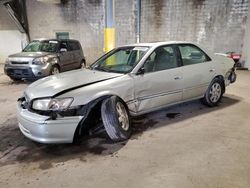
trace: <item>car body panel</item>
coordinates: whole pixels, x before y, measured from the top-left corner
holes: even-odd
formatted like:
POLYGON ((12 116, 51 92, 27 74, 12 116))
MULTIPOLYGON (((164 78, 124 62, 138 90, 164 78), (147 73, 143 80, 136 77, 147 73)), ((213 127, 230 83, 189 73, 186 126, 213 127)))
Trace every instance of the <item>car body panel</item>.
POLYGON ((182 66, 182 72, 183 78, 182 76, 183 84, 183 100, 196 97, 203 96, 207 88, 215 76, 215 63, 212 61, 208 61, 210 62, 205 62, 186 66, 182 66))
POLYGON ((22 109, 20 103, 21 102, 18 102, 17 107, 17 112, 18 124, 21 131, 24 135, 32 140, 42 143, 72 143, 73 139, 73 136, 75 132, 76 128, 83 117, 84 116, 65 117, 57 119, 57 121, 51 120, 49 116, 43 116, 29 112, 27 109, 22 109))
MULTIPOLYGON (((42 57, 48 55, 53 55, 53 53, 45 52, 20 52, 15 54, 9 55, 9 58, 12 58, 9 60, 17 61, 21 59, 19 59, 20 57, 25 58, 33 58, 42 57)), ((23 60, 22 58, 21 61, 23 60)))
POLYGON ((41 79, 33 83, 28 86, 25 93, 27 94, 30 99, 31 100, 35 98, 47 97, 51 96, 51 97, 65 90, 83 85, 83 86, 89 83, 96 82, 116 77, 123 75, 121 74, 113 73, 109 73, 97 71, 93 71, 88 69, 78 69, 80 70, 75 70, 55 75, 44 78, 41 79))
POLYGON ((160 71, 148 73, 146 73, 142 75, 134 76, 135 88, 135 95, 136 105, 137 107, 136 112, 141 113, 141 112, 156 108, 161 106, 165 106, 167 104, 176 102, 182 100, 182 89, 183 85, 181 67, 177 67, 177 68, 170 69, 165 71, 160 71), (160 80, 158 79, 161 78, 160 80))

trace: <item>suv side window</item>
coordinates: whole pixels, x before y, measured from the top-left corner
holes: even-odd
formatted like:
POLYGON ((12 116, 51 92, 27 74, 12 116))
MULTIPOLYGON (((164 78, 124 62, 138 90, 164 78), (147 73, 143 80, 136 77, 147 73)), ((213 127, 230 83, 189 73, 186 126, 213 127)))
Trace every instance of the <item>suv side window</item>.
POLYGON ((181 44, 180 46, 179 44, 180 55, 181 53, 182 61, 184 66, 189 65, 201 63, 212 60, 202 51, 202 50, 195 46, 190 44, 181 44))
POLYGON ((161 46, 163 47, 158 47, 147 59, 144 65, 144 73, 153 72, 164 70, 178 67, 178 65, 175 51, 173 47, 171 46, 161 46))
POLYGON ((62 41, 60 45, 60 49, 65 48, 68 50, 66 51, 70 51, 69 45, 66 43, 68 42, 62 41))
POLYGON ((70 47, 72 51, 76 50, 80 50, 80 46, 79 46, 78 42, 68 42, 70 47))

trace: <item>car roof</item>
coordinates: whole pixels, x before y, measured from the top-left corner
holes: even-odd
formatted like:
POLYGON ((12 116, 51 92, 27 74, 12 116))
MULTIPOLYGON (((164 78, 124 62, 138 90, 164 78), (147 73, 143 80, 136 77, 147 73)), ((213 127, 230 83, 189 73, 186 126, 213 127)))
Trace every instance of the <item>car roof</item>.
POLYGON ((190 44, 196 46, 202 50, 211 58, 213 58, 213 53, 208 49, 205 50, 201 45, 194 42, 186 41, 161 41, 163 42, 158 42, 142 43, 138 43, 122 46, 120 47, 139 46, 137 47, 143 46, 147 47, 147 46, 152 48, 154 49, 160 46, 166 45, 177 44, 190 44))
POLYGON ((79 42, 79 41, 72 39, 62 39, 48 38, 37 38, 39 39, 35 39, 31 41, 60 41, 58 42, 63 41, 68 41, 79 42))
POLYGON ((163 45, 176 44, 184 44, 182 43, 187 44, 187 43, 189 44, 193 44, 195 43, 184 41, 167 41, 163 42, 158 42, 142 43, 138 43, 126 45, 124 46, 144 46, 155 47, 163 45))

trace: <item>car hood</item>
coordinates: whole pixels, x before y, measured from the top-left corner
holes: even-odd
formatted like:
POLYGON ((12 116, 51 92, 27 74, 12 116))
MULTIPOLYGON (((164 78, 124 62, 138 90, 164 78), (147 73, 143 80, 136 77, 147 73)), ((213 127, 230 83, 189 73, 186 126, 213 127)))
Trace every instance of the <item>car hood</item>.
POLYGON ((78 70, 70 71, 56 75, 43 78, 33 83, 28 86, 25 92, 25 95, 31 100, 35 98, 50 97, 54 97, 71 90, 86 86, 91 85, 95 83, 103 81, 117 77, 121 76, 124 74, 113 73, 103 72, 86 69, 80 69, 78 70))
POLYGON ((8 57, 10 58, 25 57, 33 58, 40 57, 48 55, 50 55, 53 53, 45 52, 21 52, 19 53, 13 54, 8 57))

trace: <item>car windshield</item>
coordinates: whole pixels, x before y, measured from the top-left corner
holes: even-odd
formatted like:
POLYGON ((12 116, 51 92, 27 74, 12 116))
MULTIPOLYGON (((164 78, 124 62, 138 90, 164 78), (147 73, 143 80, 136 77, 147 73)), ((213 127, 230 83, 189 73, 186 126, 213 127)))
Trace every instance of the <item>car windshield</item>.
POLYGON ((49 40, 45 41, 33 41, 26 46, 23 51, 26 52, 56 52, 57 50, 58 45, 58 41, 52 41, 49 40))
POLYGON ((92 64, 90 68, 96 70, 104 71, 107 72, 126 73, 130 72, 146 53, 148 51, 149 47, 141 46, 129 46, 131 47, 126 47, 118 48, 108 53, 102 57, 93 64, 92 64))

